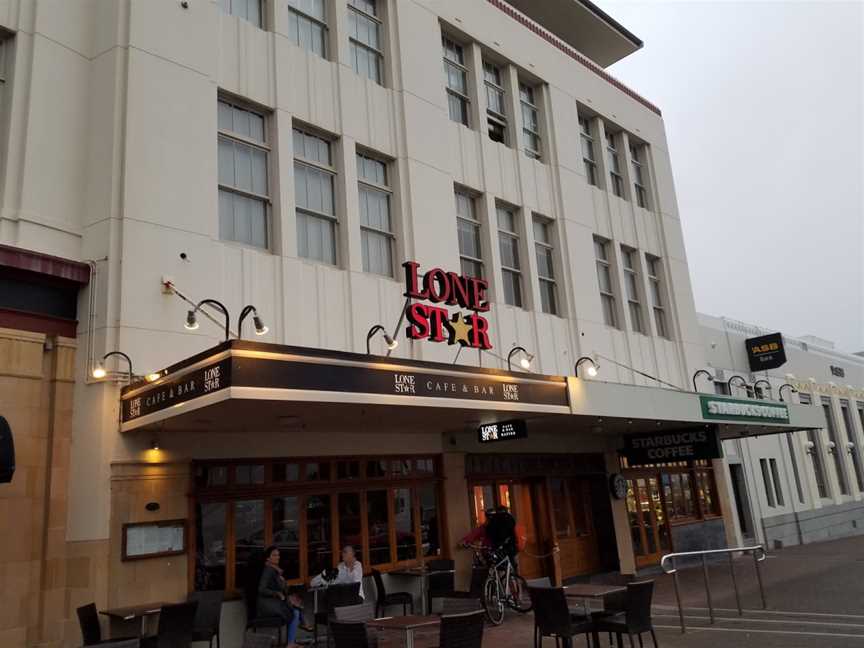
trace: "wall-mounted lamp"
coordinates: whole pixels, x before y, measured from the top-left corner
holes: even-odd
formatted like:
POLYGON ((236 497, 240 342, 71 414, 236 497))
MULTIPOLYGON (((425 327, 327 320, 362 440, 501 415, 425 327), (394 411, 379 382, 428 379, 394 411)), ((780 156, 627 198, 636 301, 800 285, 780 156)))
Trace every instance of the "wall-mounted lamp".
POLYGON ((743 377, 739 375, 734 375, 727 380, 727 384, 731 396, 733 393, 733 389, 732 382, 736 379, 740 380, 742 385, 746 387, 747 383, 743 377))
POLYGON ((855 444, 851 441, 847 441, 845 445, 847 453, 851 455, 852 454, 854 453, 855 444))
MULTIPOLYGON (((753 383, 754 394, 758 397, 758 393, 755 389, 761 384, 767 385, 767 392, 771 392, 770 391, 772 387, 771 384, 768 380, 764 379, 760 379, 753 383)), ((766 393, 766 390, 763 390, 763 393, 766 393)))
POLYGON ((229 329, 230 315, 227 308, 219 301, 212 299, 204 299, 199 302, 194 309, 188 311, 185 326, 186 330, 196 330, 199 326, 196 315, 203 305, 208 304, 215 307, 222 312, 225 318, 225 341, 228 342, 230 333, 229 329))
POLYGON ((791 391, 791 393, 797 393, 798 391, 794 386, 788 383, 783 383, 778 390, 779 398, 780 402, 784 402, 783 395, 783 389, 788 387, 791 391))
POLYGON ((157 439, 153 439, 150 444, 150 449, 153 450, 158 450, 160 449, 160 445, 158 440, 157 439))
POLYGON ((827 441, 826 446, 828 453, 833 454, 835 453, 836 449, 836 443, 832 441, 827 441))
POLYGON ((585 356, 578 359, 575 365, 575 373, 578 378, 579 374, 579 368, 582 363, 586 362, 591 363, 587 370, 587 374, 592 378, 597 376, 599 372, 599 366, 590 356, 585 356))
POLYGON ((239 339, 242 339, 242 326, 245 319, 251 314, 253 315, 253 322, 255 329, 255 334, 258 336, 262 336, 268 333, 269 329, 263 322, 259 315, 255 306, 251 305, 247 305, 242 310, 238 320, 238 325, 237 334, 239 339))
POLYGON ((518 353, 522 352, 522 357, 519 361, 521 368, 527 371, 530 369, 534 356, 528 352, 524 347, 519 346, 515 346, 510 351, 507 358, 507 363, 508 371, 512 371, 512 367, 511 365, 513 356, 518 353))
POLYGON ((382 333, 388 350, 391 351, 395 350, 398 346, 398 341, 391 337, 386 331, 383 325, 377 324, 371 328, 367 334, 366 343, 366 349, 367 355, 371 355, 371 341, 375 334, 379 332, 382 333))
POLYGON ((709 382, 713 382, 714 378, 712 374, 708 371, 704 369, 695 372, 692 378, 693 387, 694 393, 699 391, 697 387, 696 380, 700 375, 705 375, 709 382))
POLYGON ((125 353, 118 351, 113 351, 105 354, 92 371, 93 378, 102 379, 106 377, 107 373, 104 363, 106 359, 112 356, 119 356, 125 359, 128 364, 128 380, 130 384, 134 376, 131 358, 125 353))
POLYGON ((805 451, 808 455, 812 455, 815 451, 815 443, 812 441, 807 440, 804 444, 805 451))

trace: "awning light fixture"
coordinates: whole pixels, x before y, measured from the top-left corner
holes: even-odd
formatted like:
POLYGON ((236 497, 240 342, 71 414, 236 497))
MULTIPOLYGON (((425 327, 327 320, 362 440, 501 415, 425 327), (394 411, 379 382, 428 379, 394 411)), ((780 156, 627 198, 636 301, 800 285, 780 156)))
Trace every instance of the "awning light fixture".
POLYGON ((692 378, 693 388, 694 393, 699 391, 696 383, 696 379, 701 375, 705 375, 709 383, 710 382, 714 382, 714 377, 709 371, 704 369, 700 369, 694 373, 692 378))
POLYGON ((740 380, 742 385, 746 388, 747 386, 747 381, 741 376, 736 374, 729 378, 727 384, 729 391, 730 395, 734 395, 732 389, 733 389, 732 382, 736 379, 740 380))
POLYGON ((255 332, 256 336, 261 336, 265 335, 269 332, 269 328, 264 324, 262 319, 259 315, 257 309, 254 305, 246 305, 243 309, 238 320, 238 327, 237 331, 238 337, 242 339, 242 328, 244 320, 248 317, 252 313, 255 332))
POLYGON ((512 359, 514 355, 521 352, 522 356, 519 362, 521 367, 526 371, 530 369, 534 356, 527 351, 523 346, 515 346, 510 351, 507 358, 507 363, 508 371, 512 371, 512 359))
POLYGON ((581 364, 586 363, 590 363, 590 366, 586 369, 588 376, 593 378, 597 376, 599 372, 599 365, 589 356, 583 356, 576 361, 575 368, 575 373, 578 378, 579 376, 579 368, 581 364))
POLYGON ((119 356, 125 359, 128 364, 128 382, 131 383, 134 377, 131 358, 125 353, 118 351, 113 351, 105 354, 92 371, 93 378, 98 379, 104 379, 107 375, 107 371, 105 367, 105 360, 113 356, 119 356))
POLYGON ((186 330, 196 330, 199 326, 196 315, 199 310, 206 304, 211 306, 221 311, 225 319, 224 329, 225 341, 229 341, 230 332, 229 328, 230 316, 228 309, 219 301, 212 299, 204 299, 197 303, 194 309, 188 311, 185 326, 186 330))
POLYGON ((194 310, 189 310, 187 313, 186 324, 185 322, 184 327, 188 330, 196 330, 199 328, 199 324, 197 321, 196 314, 194 310))
POLYGON ((788 383, 783 383, 778 390, 779 398, 780 402, 784 402, 783 395, 783 388, 789 388, 792 393, 798 393, 798 391, 793 385, 788 383))
POLYGON ((383 325, 377 324, 371 328, 367 334, 366 343, 366 351, 367 355, 371 355, 371 341, 377 332, 381 332, 384 338, 388 351, 394 351, 398 346, 398 341, 389 335, 383 325))

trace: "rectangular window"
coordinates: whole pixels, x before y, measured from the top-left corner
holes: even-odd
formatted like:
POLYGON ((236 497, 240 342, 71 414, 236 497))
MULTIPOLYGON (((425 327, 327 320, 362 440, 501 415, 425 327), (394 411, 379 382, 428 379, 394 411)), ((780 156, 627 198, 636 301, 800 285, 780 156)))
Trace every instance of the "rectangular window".
POLYGON ((787 448, 790 456, 790 460, 793 472, 798 498, 800 503, 805 504, 805 499, 802 484, 793 442, 793 433, 786 433, 787 448))
POLYGON ((665 303, 663 295, 662 276, 662 262, 659 258, 649 254, 645 255, 650 291, 651 291, 652 305, 657 333, 660 337, 671 339, 665 311, 665 303))
POLYGON ((297 128, 293 129, 295 188, 298 254, 301 257, 333 265, 337 264, 336 224, 334 189, 335 169, 333 165, 331 151, 331 142, 321 137, 297 128))
POLYGON ((393 258, 394 238, 391 214, 391 192, 387 164, 380 160, 358 152, 357 157, 360 211, 362 258, 364 272, 393 276, 393 258))
POLYGON ((264 549, 265 524, 264 515, 264 501, 260 499, 235 501, 233 509, 234 517, 235 583, 238 588, 242 588, 251 579, 258 578, 249 560, 256 554, 264 549))
POLYGON ((348 0, 348 7, 350 56, 354 71, 364 77, 383 85, 383 47, 381 41, 381 23, 378 16, 377 5, 377 0, 348 0))
POLYGON ((533 219, 533 224, 535 251, 540 286, 541 306, 543 312, 555 315, 559 314, 557 295, 557 289, 554 266, 554 249, 552 239, 551 222, 535 215, 533 219))
POLYGON ((484 80, 486 92, 487 104, 488 134, 491 140, 501 143, 506 144, 507 123, 506 118, 506 99, 501 68, 491 63, 484 61, 484 80))
POLYGON ((288 0, 288 38, 294 44, 321 57, 326 58, 327 27, 325 9, 325 0, 288 0))
POLYGON ((809 447, 808 451, 812 461, 817 490, 820 498, 828 498, 829 494, 821 457, 819 438, 816 430, 807 430, 807 435, 809 447))
POLYGON ((523 83, 519 84, 521 110, 522 114, 523 144, 523 148, 526 155, 531 158, 541 160, 541 141, 539 121, 539 112, 536 104, 535 95, 535 89, 523 83))
POLYGON ((441 545, 438 512, 438 502, 437 489, 434 484, 419 486, 418 492, 420 511, 421 533, 421 548, 423 557, 438 556, 441 552, 441 545))
POLYGON ((483 277, 482 250, 481 246, 480 231, 481 224, 478 219, 475 212, 476 207, 474 197, 457 190, 455 194, 457 215, 457 228, 459 247, 461 270, 462 274, 471 277, 483 277))
POLYGON ((826 421, 826 428, 829 440, 833 443, 834 446, 832 454, 841 494, 845 495, 849 495, 849 487, 843 459, 844 448, 839 441, 836 429, 836 424, 833 415, 831 404, 831 399, 827 397, 822 397, 822 406, 826 421))
POLYGON ((508 208, 498 206, 497 213, 498 232, 504 290, 504 301, 509 305, 523 307, 521 265, 520 261, 518 225, 515 212, 508 208))
POLYGON ((580 133, 583 161, 587 180, 589 184, 597 186, 597 179, 596 162, 594 146, 594 139, 591 133, 591 127, 589 119, 584 117, 579 117, 580 133))
POLYGON ((769 461, 770 468, 773 481, 777 504, 780 506, 784 506, 785 504, 779 473, 777 462, 775 458, 770 458, 769 461))
POLYGON ((845 449, 851 456, 859 491, 864 492, 864 474, 862 474, 862 469, 859 450, 855 441, 855 436, 853 424, 848 401, 844 399, 840 401, 842 417, 846 431, 847 443, 845 449))
POLYGON ((412 500, 412 491, 408 488, 393 489, 393 516, 396 540, 396 558, 397 562, 417 559, 417 542, 415 532, 414 506, 412 500))
POLYGON ((197 591, 207 590, 225 590, 227 585, 226 573, 226 518, 227 508, 225 502, 211 503, 198 502, 195 508, 196 512, 196 527, 197 531, 196 552, 195 587, 197 591))
POLYGON ((677 473, 664 472, 660 475, 670 521, 683 521, 689 519, 694 519, 698 517, 690 474, 685 472, 677 473))
POLYGON ((608 242, 595 236, 594 243, 597 273, 604 320, 605 325, 617 328, 618 324, 615 293, 613 285, 613 281, 608 251, 609 246, 608 242))
POLYGON ((339 541, 338 545, 340 549, 349 545, 355 549, 357 555, 361 561, 365 551, 363 544, 362 535, 361 500, 359 492, 344 492, 337 495, 339 527, 339 541))
POLYGON ((268 214, 270 201, 269 192, 269 150, 265 115, 235 104, 226 99, 218 99, 218 177, 220 238, 266 249, 269 244, 268 214))
POLYGON ((636 250, 622 246, 621 249, 624 274, 624 280, 632 329, 636 332, 644 334, 646 333, 642 315, 642 308, 640 300, 639 279, 638 269, 636 264, 638 264, 638 254, 636 250))
POLYGON ((288 580, 300 578, 300 512, 298 496, 286 496, 284 497, 274 497, 272 503, 272 520, 273 536, 272 543, 280 549, 280 566, 283 570, 283 575, 288 580))
POLYGON ((607 131, 606 134, 606 141, 607 161, 609 168, 611 190, 616 196, 624 198, 623 181, 623 177, 621 173, 620 160, 615 141, 615 134, 607 131))
POLYGON ((262 0, 219 0, 219 5, 222 11, 226 14, 236 16, 245 20, 260 28, 263 28, 263 23, 262 0))
POLYGON ((443 37, 444 67, 446 79, 446 90, 448 98, 450 120, 469 126, 468 114, 470 101, 468 95, 468 74, 465 62, 463 47, 446 36, 443 37))
POLYGON ((760 464, 763 480, 765 493, 767 501, 769 507, 775 507, 776 505, 774 489, 772 484, 772 480, 768 465, 768 462, 765 458, 760 459, 760 464))
POLYGON ((309 495, 306 499, 306 547, 308 566, 308 573, 313 576, 319 574, 324 570, 333 566, 332 528, 331 507, 331 498, 329 494, 322 494, 318 495, 309 495))
POLYGON ((388 490, 375 490, 366 492, 367 500, 367 511, 369 542, 369 561, 372 566, 391 562, 389 532, 388 490))
POLYGON ((645 146, 641 145, 631 144, 630 148, 631 156, 631 162, 636 199, 638 206, 647 209, 649 208, 646 180, 646 173, 643 161, 645 146))

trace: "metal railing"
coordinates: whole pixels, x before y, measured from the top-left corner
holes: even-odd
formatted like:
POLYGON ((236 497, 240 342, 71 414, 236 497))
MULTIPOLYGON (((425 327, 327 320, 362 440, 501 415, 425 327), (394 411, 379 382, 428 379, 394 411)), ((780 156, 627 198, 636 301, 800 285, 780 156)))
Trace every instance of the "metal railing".
POLYGON ((675 553, 664 555, 661 560, 660 565, 664 572, 673 576, 674 589, 678 608, 681 632, 685 634, 686 628, 679 586, 678 571, 675 563, 675 559, 700 557, 701 561, 709 613, 710 623, 714 624, 714 613, 706 557, 711 556, 727 555, 729 560, 729 567, 739 616, 743 616, 743 612, 734 567, 733 554, 751 554, 753 557, 763 609, 767 609, 767 605, 760 566, 760 563, 766 559, 766 553, 763 545, 747 547, 675 553))

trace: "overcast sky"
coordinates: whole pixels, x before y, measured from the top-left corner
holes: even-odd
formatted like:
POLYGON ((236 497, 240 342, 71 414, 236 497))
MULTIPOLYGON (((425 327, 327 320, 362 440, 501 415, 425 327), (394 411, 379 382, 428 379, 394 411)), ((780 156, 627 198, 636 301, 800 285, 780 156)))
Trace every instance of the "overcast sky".
POLYGON ((864 125, 864 2, 727 1, 593 0, 645 42, 643 49, 611 67, 610 72, 663 110, 698 311, 731 317, 793 335, 812 334, 834 341, 840 350, 864 351, 864 125))

